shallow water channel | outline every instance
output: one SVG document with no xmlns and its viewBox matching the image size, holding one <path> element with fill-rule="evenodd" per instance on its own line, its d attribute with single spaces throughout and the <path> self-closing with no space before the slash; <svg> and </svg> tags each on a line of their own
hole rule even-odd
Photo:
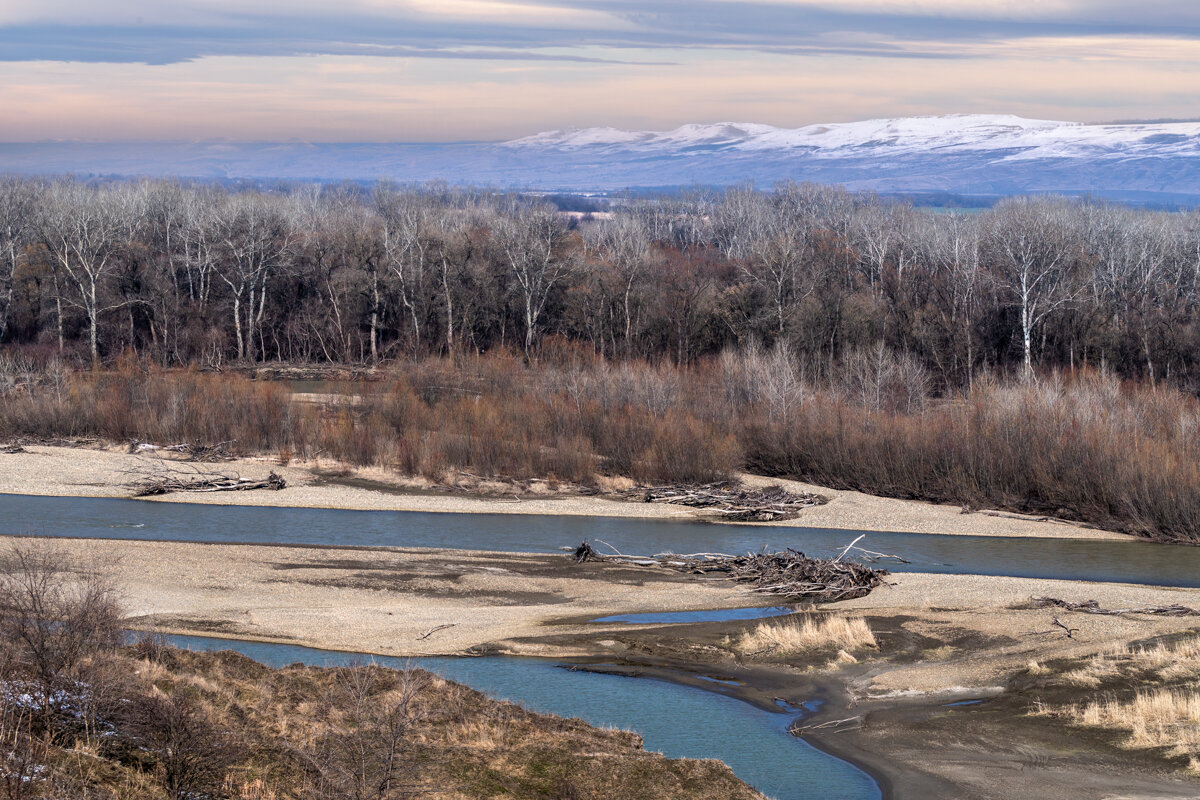
<svg viewBox="0 0 1200 800">
<path fill-rule="evenodd" d="M 638 679 L 564 669 L 552 660 L 495 656 L 479 658 L 442 658 L 402 659 L 370 657 L 377 664 L 399 668 L 418 666 L 501 699 L 517 702 L 534 711 L 581 718 L 592 724 L 634 730 L 643 737 L 645 748 L 671 757 L 717 758 L 729 765 L 740 778 L 775 800 L 871 800 L 882 795 L 873 778 L 852 765 L 821 752 L 785 731 L 798 712 L 767 712 L 733 697 L 653 679 Z M 279 667 L 298 662 L 321 666 L 342 665 L 365 660 L 365 656 L 285 645 L 184 636 L 167 637 L 174 645 L 199 650 L 234 649 L 266 665 Z"/>
<path fill-rule="evenodd" d="M 448 513 L 222 506 L 120 499 L 44 497 L 0 494 L 0 534 L 234 543 L 457 548 L 521 552 L 554 552 L 585 540 L 606 542 L 624 552 L 636 554 L 710 552 L 734 553 L 791 547 L 813 555 L 830 555 L 856 538 L 862 531 L 784 526 L 772 527 L 685 521 L 551 515 Z M 871 550 L 900 555 L 912 563 L 881 562 L 880 566 L 899 572 L 999 575 L 1200 587 L 1200 547 L 1158 544 L 1132 540 L 1082 539 L 1043 539 L 871 532 L 859 544 Z"/>
</svg>

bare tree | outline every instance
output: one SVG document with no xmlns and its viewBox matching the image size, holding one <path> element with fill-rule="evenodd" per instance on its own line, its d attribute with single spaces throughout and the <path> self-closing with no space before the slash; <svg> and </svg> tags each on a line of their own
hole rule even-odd
<svg viewBox="0 0 1200 800">
<path fill-rule="evenodd" d="M 1074 301 L 1077 289 L 1073 281 L 1071 260 L 1076 246 L 1068 229 L 1069 206 L 1061 200 L 1018 198 L 1002 203 L 990 216 L 989 240 L 993 253 L 993 263 L 996 279 L 1014 298 L 1018 313 L 1022 347 L 1024 373 L 1027 379 L 1032 376 L 1032 335 L 1035 328 L 1051 314 Z"/>
<path fill-rule="evenodd" d="M 525 206 L 510 200 L 504 209 L 493 220 L 493 234 L 502 257 L 510 269 L 520 289 L 525 330 L 524 348 L 527 355 L 531 352 L 542 315 L 554 288 L 570 274 L 572 263 L 567 248 L 570 233 L 554 209 L 544 206 Z"/>
<path fill-rule="evenodd" d="M 240 361 L 253 353 L 255 334 L 263 318 L 267 294 L 267 284 L 272 273 L 283 265 L 290 248 L 290 227 L 285 216 L 275 204 L 262 195 L 243 194 L 235 196 L 221 208 L 217 223 L 217 234 L 223 250 L 223 259 L 218 274 L 230 289 L 233 299 L 232 313 L 237 343 L 237 356 Z"/>
<path fill-rule="evenodd" d="M 55 264 L 75 289 L 78 297 L 70 301 L 84 312 L 88 324 L 89 348 L 93 363 L 99 363 L 98 325 L 102 314 L 127 306 L 135 300 L 124 300 L 107 305 L 104 293 L 108 278 L 115 270 L 123 248 L 140 219 L 140 210 L 133 205 L 138 198 L 126 187 L 98 189 L 73 181 L 61 181 L 50 184 L 44 212 L 40 217 L 39 236 Z"/>
<path fill-rule="evenodd" d="M 625 352 L 629 353 L 631 349 L 633 322 L 632 299 L 635 286 L 641 278 L 650 255 L 650 236 L 648 227 L 642 217 L 627 213 L 620 213 L 601 223 L 592 234 L 596 245 L 621 286 L 621 305 Z"/>
<path fill-rule="evenodd" d="M 46 731 L 54 729 L 54 718 L 64 704 L 77 704 L 79 669 L 98 654 L 118 646 L 122 629 L 120 610 L 113 585 L 103 567 L 82 564 L 46 545 L 18 542 L 0 554 L 0 646 L 9 665 L 8 672 L 19 671 L 30 685 L 34 711 L 41 716 L 41 728 Z"/>
<path fill-rule="evenodd" d="M 399 192 L 380 186 L 374 194 L 375 207 L 382 224 L 384 258 L 389 268 L 397 279 L 401 303 L 407 311 L 411 324 L 415 346 L 420 346 L 425 313 L 426 277 L 432 244 L 427 231 L 431 210 L 429 202 L 416 192 Z"/>
<path fill-rule="evenodd" d="M 982 274 L 980 233 L 974 217 L 962 214 L 954 214 L 927 223 L 920 236 L 925 258 L 936 278 L 934 291 L 941 292 L 936 305 L 949 341 L 949 347 L 935 349 L 935 355 L 949 348 L 949 365 L 943 365 L 952 373 L 958 372 L 960 352 L 965 363 L 968 386 L 972 382 L 974 355 L 974 336 L 972 327 Z"/>
<path fill-rule="evenodd" d="M 17 266 L 27 247 L 33 243 L 35 227 L 35 216 L 39 209 L 38 186 L 31 181 L 10 177 L 0 177 L 0 342 L 4 339 L 7 330 L 15 283 Z"/>
<path fill-rule="evenodd" d="M 334 685 L 323 702 L 321 729 L 314 748 L 306 757 L 314 772 L 314 778 L 306 794 L 314 800 L 392 800 L 413 794 L 413 766 L 407 758 L 413 728 L 419 717 L 418 697 L 426 684 L 426 674 L 412 669 L 401 671 L 387 670 L 370 665 L 357 665 L 337 670 Z"/>
<path fill-rule="evenodd" d="M 171 797 L 180 800 L 189 798 L 218 796 L 229 769 L 243 757 L 245 748 L 235 735 L 212 719 L 195 690 L 177 688 L 169 694 L 149 685 L 143 691 L 133 694 L 117 713 L 122 731 L 153 757 L 155 773 Z"/>
</svg>

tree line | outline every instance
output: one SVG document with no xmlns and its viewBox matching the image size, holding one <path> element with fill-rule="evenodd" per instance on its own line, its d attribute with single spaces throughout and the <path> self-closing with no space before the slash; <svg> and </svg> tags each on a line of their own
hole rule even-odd
<svg viewBox="0 0 1200 800">
<path fill-rule="evenodd" d="M 731 348 L 780 345 L 814 372 L 882 348 L 919 364 L 940 388 L 966 387 L 981 372 L 1030 373 L 1037 369 L 1100 366 L 1121 375 L 1195 388 L 1200 340 L 1195 315 L 1200 279 L 1200 213 L 1152 212 L 1062 197 L 1013 197 L 979 213 L 932 211 L 832 187 L 787 183 L 765 192 L 748 187 L 614 201 L 602 212 L 566 212 L 534 196 L 444 186 L 307 186 L 265 191 L 161 180 L 106 183 L 0 177 L 0 342 L 60 351 L 94 363 L 131 349 L 163 365 L 288 362 L 369 363 L 386 358 L 510 349 L 534 358 L 547 347 L 583 347 L 605 358 L 667 360 L 682 366 Z"/>
</svg>

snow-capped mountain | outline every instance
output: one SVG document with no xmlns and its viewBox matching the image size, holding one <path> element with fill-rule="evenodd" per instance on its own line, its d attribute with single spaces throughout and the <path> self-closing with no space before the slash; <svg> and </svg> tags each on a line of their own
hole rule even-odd
<svg viewBox="0 0 1200 800">
<path fill-rule="evenodd" d="M 0 171 L 101 174 L 172 174 L 197 177 L 423 181 L 437 179 L 460 183 L 563 190 L 606 190 L 698 184 L 727 185 L 752 181 L 765 187 L 782 180 L 815 181 L 880 192 L 944 192 L 968 195 L 994 195 L 1049 191 L 1093 194 L 1133 200 L 1200 201 L 1200 121 L 1093 125 L 996 115 L 951 115 L 815 125 L 792 129 L 749 123 L 688 124 L 670 131 L 630 131 L 607 127 L 546 132 L 508 142 L 433 145 L 425 144 L 198 143 L 178 144 L 0 144 Z"/>
<path fill-rule="evenodd" d="M 1123 156 L 1152 155 L 1200 156 L 1200 122 L 1144 123 L 1092 125 L 996 115 L 950 115 L 814 125 L 789 130 L 760 124 L 723 122 L 709 125 L 686 125 L 668 132 L 625 131 L 608 127 L 547 132 L 505 143 L 508 148 L 534 148 L 565 152 L 593 151 L 615 154 L 624 149 L 683 156 L 700 150 L 745 153 L 780 151 L 817 158 L 976 153 L 991 153 L 1002 159 L 1089 157 L 1108 154 Z"/>
</svg>

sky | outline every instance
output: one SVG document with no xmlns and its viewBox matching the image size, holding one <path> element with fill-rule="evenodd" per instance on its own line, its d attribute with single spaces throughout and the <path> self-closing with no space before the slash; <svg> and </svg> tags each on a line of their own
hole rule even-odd
<svg viewBox="0 0 1200 800">
<path fill-rule="evenodd" d="M 84 140 L 389 141 L 491 141 L 560 128 L 602 126 L 664 131 L 689 122 L 759 122 L 785 127 L 886 117 L 955 113 L 997 113 L 1085 122 L 1200 117 L 1200 2 L 1190 0 L 519 0 L 0 0 L 0 141 Z"/>
</svg>

